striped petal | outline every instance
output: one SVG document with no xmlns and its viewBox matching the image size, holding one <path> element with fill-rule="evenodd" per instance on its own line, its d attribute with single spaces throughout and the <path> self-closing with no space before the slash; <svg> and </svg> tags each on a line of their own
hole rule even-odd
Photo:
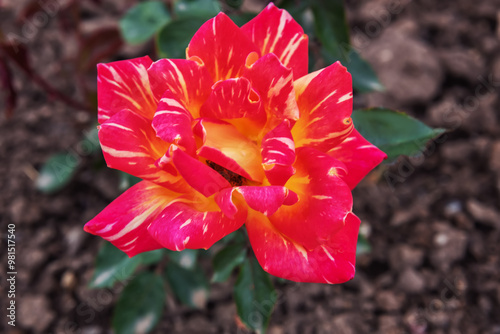
<svg viewBox="0 0 500 334">
<path fill-rule="evenodd" d="M 283 206 L 269 219 L 275 228 L 284 235 L 296 241 L 309 250 L 313 249 L 327 240 L 344 226 L 346 218 L 352 210 L 352 196 L 349 188 L 340 176 L 346 172 L 343 163 L 317 150 L 309 148 L 300 148 L 296 150 L 297 160 L 294 166 L 297 171 L 285 185 L 299 196 L 299 200 L 296 204 L 289 206 Z"/>
<path fill-rule="evenodd" d="M 342 178 L 352 190 L 374 167 L 375 167 L 385 159 L 387 158 L 387 155 L 382 151 L 362 137 L 355 128 L 352 133 L 340 144 L 329 151 L 328 154 L 334 158 L 340 160 L 346 165 L 348 173 L 344 176 Z"/>
<path fill-rule="evenodd" d="M 213 169 L 196 159 L 190 156 L 181 149 L 179 149 L 176 145 L 172 145 L 166 155 L 167 155 L 185 181 L 201 194 L 208 197 L 225 188 L 231 188 L 230 184 L 226 179 Z"/>
<path fill-rule="evenodd" d="M 343 66 L 338 61 L 328 67 L 313 73 L 307 75 L 294 82 L 297 100 L 301 116 L 292 130 L 295 141 L 297 147 L 305 146 L 314 147 L 326 152 L 333 147 L 341 143 L 344 139 L 348 137 L 353 128 L 352 121 L 350 117 L 352 112 L 352 83 L 351 76 Z"/>
<path fill-rule="evenodd" d="M 252 42 L 226 14 L 220 13 L 214 18 L 203 24 L 193 37 L 186 51 L 187 58 L 194 57 L 201 59 L 208 70 L 214 82 L 231 78 L 239 77 L 244 68 L 247 57 L 250 53 L 259 51 Z"/>
<path fill-rule="evenodd" d="M 124 109 L 129 110 L 151 120 L 156 109 L 156 101 L 151 91 L 147 71 L 152 62 L 148 56 L 145 57 L 119 61 L 105 64 L 102 63 L 97 65 L 98 75 L 98 122 L 102 123 L 118 112 Z"/>
<path fill-rule="evenodd" d="M 228 120 L 241 118 L 245 118 L 262 127 L 266 120 L 266 116 L 264 111 L 261 107 L 260 97 L 252 88 L 249 80 L 245 78 L 241 77 L 217 82 L 214 86 L 211 94 L 201 109 L 200 113 L 201 117 Z"/>
<path fill-rule="evenodd" d="M 277 8 L 274 4 L 270 3 L 266 8 L 253 19 L 240 28 L 253 42 L 259 49 L 262 55 L 270 53 L 274 53 L 285 66 L 293 70 L 293 77 L 297 79 L 307 74 L 308 70 L 308 37 L 304 33 L 302 28 L 292 17 L 287 11 Z"/>
<path fill-rule="evenodd" d="M 295 171 L 292 165 L 295 160 L 295 145 L 290 130 L 289 120 L 284 120 L 281 124 L 265 135 L 261 144 L 262 164 L 267 178 L 272 185 L 284 185 L 293 174 Z"/>
<path fill-rule="evenodd" d="M 103 153 L 105 159 L 108 167 L 118 169 L 125 172 L 143 179 L 148 180 L 176 191 L 183 191 L 187 186 L 180 176 L 170 173 L 155 166 L 155 161 L 161 157 L 168 148 L 168 144 L 156 136 L 156 133 L 152 127 L 150 120 L 129 110 L 123 110 L 117 113 L 105 122 L 99 126 L 99 139 Z"/>
<path fill-rule="evenodd" d="M 149 226 L 148 230 L 155 240 L 164 247 L 173 250 L 181 251 L 186 248 L 191 249 L 207 249 L 225 236 L 233 232 L 239 228 L 244 224 L 246 216 L 246 211 L 242 209 L 231 219 L 224 215 L 218 208 L 212 198 L 208 198 L 185 199 L 181 198 L 176 202 L 171 204 L 163 210 L 156 220 Z"/>
<path fill-rule="evenodd" d="M 309 282 L 334 284 L 343 283 L 353 278 L 355 273 L 355 260 L 357 239 L 360 220 L 350 212 L 346 217 L 344 226 L 323 243 L 311 249 L 307 249 L 300 243 L 286 236 L 273 226 L 269 217 L 254 211 L 249 213 L 246 224 L 248 235 L 254 252 L 260 264 L 265 271 L 275 276 L 298 282 Z M 308 228 L 307 224 L 302 224 L 304 231 Z"/>
<path fill-rule="evenodd" d="M 201 106 L 208 97 L 210 93 L 213 82 L 205 66 L 195 61 L 180 59 L 160 59 L 152 64 L 148 69 L 148 73 L 152 91 L 157 100 L 162 98 L 166 90 L 170 90 L 173 94 L 191 114 L 195 118 L 199 118 L 199 110 Z"/>
<path fill-rule="evenodd" d="M 198 155 L 215 163 L 230 171 L 257 182 L 262 182 L 265 175 L 261 163 L 261 158 L 259 149 L 255 143 L 240 133 L 233 125 L 226 122 L 208 119 L 200 119 L 194 128 L 194 133 L 203 140 L 203 144 L 198 150 Z"/>
<path fill-rule="evenodd" d="M 298 120 L 299 116 L 299 110 L 296 102 L 293 81 L 292 70 L 284 66 L 276 56 L 275 54 L 267 54 L 259 59 L 254 63 L 248 66 L 243 73 L 244 77 L 249 79 L 253 87 L 261 97 L 262 103 L 267 113 L 270 120 L 268 126 L 272 128 L 284 119 Z"/>
<path fill-rule="evenodd" d="M 215 196 L 215 200 L 221 209 L 228 217 L 232 217 L 237 213 L 238 209 L 234 201 L 238 194 L 242 195 L 243 199 L 248 205 L 252 209 L 260 212 L 267 216 L 273 215 L 283 204 L 290 205 L 293 203 L 294 199 L 297 199 L 296 194 L 293 193 L 286 188 L 281 186 L 241 186 L 225 189 L 223 190 Z"/>
<path fill-rule="evenodd" d="M 188 154 L 195 155 L 196 145 L 191 126 L 193 119 L 189 112 L 175 95 L 168 89 L 163 95 L 158 104 L 158 108 L 153 119 L 152 125 L 158 137 L 169 143 L 175 143 L 185 149 Z"/>
<path fill-rule="evenodd" d="M 145 181 L 142 181 L 127 190 L 110 204 L 99 214 L 85 225 L 84 230 L 92 234 L 101 236 L 126 253 L 131 257 L 139 253 L 161 248 L 163 247 L 151 237 L 147 230 L 147 228 L 159 215 L 168 204 L 179 195 L 153 183 Z"/>
</svg>

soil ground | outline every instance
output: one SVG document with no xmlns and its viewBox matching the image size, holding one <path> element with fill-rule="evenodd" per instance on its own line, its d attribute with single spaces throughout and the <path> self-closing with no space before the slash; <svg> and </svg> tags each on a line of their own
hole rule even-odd
<svg viewBox="0 0 500 334">
<path fill-rule="evenodd" d="M 500 334 L 500 102 L 500 2 L 491 0 L 470 1 L 390 0 L 363 1 L 347 0 L 354 43 L 363 56 L 371 62 L 386 87 L 386 92 L 355 96 L 356 106 L 384 106 L 406 111 L 429 125 L 451 130 L 429 145 L 428 149 L 414 159 L 405 158 L 390 166 L 379 168 L 354 190 L 355 212 L 363 221 L 362 227 L 372 246 L 372 252 L 358 257 L 356 279 L 342 285 L 278 283 L 279 297 L 269 328 L 271 334 L 369 333 L 398 334 Z M 17 256 L 17 326 L 7 326 L 3 310 L 0 333 L 67 333 L 98 334 L 109 333 L 112 307 L 119 290 L 89 290 L 87 286 L 101 239 L 82 232 L 83 225 L 119 194 L 117 174 L 110 170 L 94 168 L 94 157 L 81 156 L 83 163 L 73 182 L 57 194 L 45 196 L 34 189 L 33 176 L 47 158 L 57 152 L 75 147 L 84 130 L 92 124 L 95 116 L 69 107 L 49 97 L 17 68 L 12 66 L 20 101 L 11 118 L 0 115 L 0 213 L 2 244 L 4 248 L 7 223 L 16 224 Z M 156 333 L 238 333 L 230 283 L 214 286 L 206 310 L 191 310 L 170 299 Z M 74 55 L 74 45 L 59 32 L 56 20 L 51 20 L 27 43 L 35 70 L 59 89 L 77 98 L 81 92 L 77 91 L 65 62 Z M 89 27 L 105 22 L 116 24 L 124 5 L 104 0 L 100 10 L 93 8 L 90 15 L 83 15 Z M 0 1 L 0 25 L 4 32 L 24 24 L 15 20 L 24 1 Z M 6 252 L 2 250 L 1 308 L 7 308 L 5 270 Z M 117 53 L 118 57 L 138 56 L 142 50 L 126 48 Z"/>
</svg>

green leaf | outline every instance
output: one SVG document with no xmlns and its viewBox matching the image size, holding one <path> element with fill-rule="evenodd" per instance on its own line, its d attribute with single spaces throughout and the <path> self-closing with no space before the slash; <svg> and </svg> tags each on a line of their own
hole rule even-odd
<svg viewBox="0 0 500 334">
<path fill-rule="evenodd" d="M 245 12 L 239 12 L 241 13 L 233 14 L 229 14 L 229 16 L 234 23 L 240 27 L 242 26 L 257 16 L 256 15 L 255 13 Z"/>
<path fill-rule="evenodd" d="M 369 63 L 365 60 L 352 48 L 345 57 L 347 58 L 340 62 L 348 69 L 352 76 L 352 82 L 354 89 L 361 93 L 366 93 L 374 91 L 384 91 L 385 87 L 380 82 L 375 72 Z M 322 49 L 322 57 L 326 63 L 331 64 L 338 60 L 328 53 L 327 49 Z"/>
<path fill-rule="evenodd" d="M 437 128 L 435 129 L 429 127 L 423 123 L 409 116 L 404 113 L 382 108 L 371 108 L 373 109 L 354 110 L 352 116 L 355 127 L 366 139 L 386 153 L 388 156 L 387 162 L 394 161 L 399 155 L 406 155 L 410 156 L 415 155 L 423 151 L 428 141 L 442 134 L 446 130 Z"/>
<path fill-rule="evenodd" d="M 227 280 L 230 276 L 233 270 L 239 265 L 243 263 L 246 257 L 246 252 L 245 245 L 241 243 L 238 243 L 227 246 L 217 253 L 213 259 L 213 263 L 214 273 L 212 278 L 212 282 L 223 282 Z"/>
<path fill-rule="evenodd" d="M 174 11 L 178 18 L 187 17 L 198 16 L 203 17 L 207 17 L 207 20 L 217 15 L 222 9 L 218 1 L 214 0 L 177 0 L 174 4 Z"/>
<path fill-rule="evenodd" d="M 237 310 L 238 315 L 243 323 L 251 329 L 259 333 L 265 333 L 270 317 L 277 299 L 277 296 L 269 276 L 260 266 L 255 258 L 249 258 L 240 267 L 240 272 L 234 288 L 234 298 L 236 302 Z"/>
<path fill-rule="evenodd" d="M 367 254 L 371 252 L 371 246 L 369 242 L 366 237 L 359 233 L 358 238 L 356 251 L 356 255 L 358 256 L 363 254 Z"/>
<path fill-rule="evenodd" d="M 35 188 L 42 192 L 50 194 L 56 192 L 61 189 L 70 182 L 80 164 L 80 157 L 70 152 L 66 152 L 64 153 L 59 153 L 52 156 L 48 159 L 42 167 L 35 182 Z"/>
<path fill-rule="evenodd" d="M 245 1 L 241 0 L 225 0 L 224 2 L 230 7 L 234 9 L 239 9 L 243 3 Z"/>
<path fill-rule="evenodd" d="M 140 264 L 147 265 L 153 264 L 159 262 L 164 254 L 162 250 L 157 250 L 140 254 L 130 258 L 123 252 L 110 243 L 106 241 L 101 247 L 97 256 L 94 274 L 88 286 L 92 288 L 99 288 L 112 287 L 116 281 L 124 281 L 131 276 Z"/>
<path fill-rule="evenodd" d="M 384 91 L 385 87 L 381 84 L 375 72 L 370 64 L 365 60 L 364 60 L 353 48 L 349 54 L 349 60 L 345 65 L 352 76 L 353 86 L 358 92 L 362 93 L 366 93 L 374 91 Z"/>
<path fill-rule="evenodd" d="M 155 250 L 146 252 L 139 254 L 134 257 L 138 259 L 141 265 L 146 265 L 144 266 L 156 264 L 161 261 L 161 260 L 164 256 L 166 254 L 165 249 L 157 249 L 159 250 Z"/>
<path fill-rule="evenodd" d="M 198 266 L 191 270 L 186 269 L 182 267 L 175 262 L 171 261 L 167 266 L 165 272 L 168 281 L 174 293 L 183 304 L 196 308 L 203 308 L 205 305 L 208 297 L 209 283 L 202 270 Z"/>
<path fill-rule="evenodd" d="M 312 0 L 312 9 L 315 20 L 315 32 L 323 47 L 321 51 L 322 57 L 328 65 L 338 61 L 345 65 L 352 76 L 353 86 L 356 90 L 362 93 L 374 91 L 383 91 L 384 87 L 379 81 L 377 76 L 370 64 L 360 57 L 357 51 L 353 49 L 350 43 L 349 29 L 346 18 L 344 5 L 342 0 L 326 1 L 328 0 Z"/>
<path fill-rule="evenodd" d="M 149 272 L 143 272 L 133 279 L 124 289 L 120 296 L 113 313 L 112 325 L 115 333 L 120 334 L 148 333 L 156 326 L 162 314 L 165 301 L 165 292 L 161 277 Z"/>
<path fill-rule="evenodd" d="M 311 7 L 315 20 L 315 34 L 318 38 L 324 47 L 334 60 L 339 60 L 343 63 L 347 63 L 348 55 L 351 49 L 349 31 L 346 18 L 343 0 L 310 0 Z"/>
<path fill-rule="evenodd" d="M 131 187 L 141 181 L 142 181 L 142 179 L 124 172 L 120 172 L 120 182 L 118 188 L 122 191 L 129 189 Z"/>
<path fill-rule="evenodd" d="M 197 263 L 198 250 L 194 249 L 185 249 L 181 251 L 168 251 L 169 257 L 171 260 L 175 262 L 182 267 L 186 269 L 193 269 L 196 267 Z"/>
<path fill-rule="evenodd" d="M 138 44 L 146 41 L 152 37 L 160 28 L 170 21 L 170 14 L 162 1 L 147 1 L 138 4 L 131 8 L 120 21 L 120 26 L 122 35 L 126 42 L 133 44 Z"/>
<path fill-rule="evenodd" d="M 191 39 L 195 33 L 211 16 L 206 17 L 194 16 L 186 16 L 172 21 L 163 27 L 156 36 L 156 44 L 159 56 L 162 58 L 185 58 L 185 51 Z"/>
</svg>

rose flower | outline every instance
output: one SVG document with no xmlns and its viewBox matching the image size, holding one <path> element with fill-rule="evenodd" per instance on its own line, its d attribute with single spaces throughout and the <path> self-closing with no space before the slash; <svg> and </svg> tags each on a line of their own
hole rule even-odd
<svg viewBox="0 0 500 334">
<path fill-rule="evenodd" d="M 355 270 L 355 254 L 360 220 L 352 213 L 352 190 L 365 175 L 385 158 L 385 154 L 367 141 L 355 130 L 350 116 L 352 112 L 352 77 L 339 62 L 308 75 L 308 37 L 288 13 L 270 4 L 256 17 L 240 28 L 223 12 L 207 22 L 196 32 L 186 51 L 187 59 L 161 59 L 155 62 L 146 57 L 98 65 L 98 102 L 99 138 L 107 165 L 143 179 L 126 191 L 85 226 L 85 231 L 101 236 L 130 256 L 160 248 L 175 250 L 208 248 L 225 236 L 245 225 L 253 251 L 263 269 L 272 275 L 303 282 L 341 283 L 353 278 Z"/>
</svg>

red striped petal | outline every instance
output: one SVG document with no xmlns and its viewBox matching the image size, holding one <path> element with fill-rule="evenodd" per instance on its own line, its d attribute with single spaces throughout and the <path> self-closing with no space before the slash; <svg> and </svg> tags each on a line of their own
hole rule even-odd
<svg viewBox="0 0 500 334">
<path fill-rule="evenodd" d="M 191 114 L 195 118 L 199 118 L 199 110 L 201 106 L 208 97 L 210 93 L 213 82 L 205 66 L 195 61 L 180 59 L 160 59 L 152 64 L 148 70 L 149 79 L 151 83 L 152 90 L 157 100 L 162 97 L 166 90 L 170 90 L 173 94 Z"/>
<path fill-rule="evenodd" d="M 302 77 L 308 73 L 308 37 L 304 33 L 302 28 L 292 17 L 287 11 L 277 8 L 274 4 L 270 3 L 266 8 L 253 19 L 243 26 L 241 30 L 250 37 L 253 42 L 259 49 L 262 55 L 270 53 L 274 53 L 285 66 L 292 69 L 294 78 Z"/>
<path fill-rule="evenodd" d="M 228 120 L 242 118 L 247 118 L 247 126 L 253 126 L 260 130 L 266 121 L 266 115 L 261 106 L 260 96 L 253 90 L 248 79 L 241 77 L 217 82 L 212 88 L 213 89 L 211 94 L 201 109 L 200 115 L 203 117 Z"/>
<path fill-rule="evenodd" d="M 345 166 L 339 161 L 314 149 L 306 148 L 301 148 L 296 150 L 297 160 L 294 166 L 298 172 L 286 183 L 286 187 L 298 195 L 299 200 L 296 204 L 289 206 L 283 206 L 269 219 L 279 232 L 303 245 L 308 250 L 313 249 L 327 240 L 345 225 L 345 219 L 352 209 L 352 196 L 349 188 L 342 179 L 342 175 L 345 174 Z"/>
<path fill-rule="evenodd" d="M 329 151 L 328 152 L 329 155 L 341 161 L 346 165 L 348 173 L 344 176 L 342 178 L 352 190 L 373 168 L 374 168 L 385 159 L 388 158 L 386 154 L 375 146 L 362 137 L 355 128 L 352 133 L 340 144 Z"/>
<path fill-rule="evenodd" d="M 181 149 L 180 149 L 175 145 L 171 145 L 170 149 L 167 155 L 171 157 L 171 160 L 180 174 L 185 180 L 190 185 L 196 190 L 205 196 L 208 197 L 225 188 L 230 188 L 231 186 L 227 180 L 217 172 L 205 164 L 190 156 Z"/>
<path fill-rule="evenodd" d="M 352 121 L 350 117 L 352 112 L 352 83 L 351 76 L 343 66 L 338 61 L 328 67 L 300 78 L 294 84 L 297 96 L 297 100 L 301 116 L 292 130 L 292 133 L 297 147 L 306 146 L 315 147 L 325 152 L 342 142 L 351 132 L 353 128 Z"/>
<path fill-rule="evenodd" d="M 107 240 L 131 257 L 140 253 L 156 249 L 163 247 L 153 239 L 148 232 L 147 228 L 158 216 L 169 202 L 175 199 L 179 195 L 151 182 L 142 181 L 129 189 L 116 199 L 94 218 L 85 225 L 84 230 L 95 235 L 98 235 Z"/>
<path fill-rule="evenodd" d="M 198 150 L 198 155 L 248 179 L 259 182 L 263 181 L 265 175 L 261 163 L 261 158 L 259 149 L 255 143 L 243 135 L 231 124 L 221 121 L 205 119 L 200 119 L 194 128 L 194 134 L 203 139 L 203 144 Z"/>
<path fill-rule="evenodd" d="M 151 91 L 147 71 L 152 62 L 148 56 L 145 57 L 113 62 L 105 64 L 102 63 L 97 65 L 98 75 L 98 122 L 102 123 L 118 112 L 124 109 L 128 109 L 148 119 L 152 119 L 156 108 L 156 101 Z"/>
<path fill-rule="evenodd" d="M 215 196 L 215 200 L 223 212 L 229 217 L 233 217 L 238 210 L 236 205 L 233 201 L 233 196 L 236 196 L 235 192 L 242 195 L 243 199 L 247 203 L 249 207 L 262 213 L 267 216 L 272 216 L 288 199 L 288 203 L 293 203 L 296 194 L 281 186 L 241 186 L 225 189 L 223 190 Z"/>
<path fill-rule="evenodd" d="M 299 116 L 299 110 L 296 102 L 293 81 L 292 70 L 284 66 L 276 56 L 275 54 L 267 54 L 245 69 L 243 75 L 250 80 L 252 87 L 257 91 L 261 98 L 264 107 L 269 117 L 268 127 L 272 128 L 284 119 L 298 120 Z"/>
<path fill-rule="evenodd" d="M 193 37 L 186 51 L 188 58 L 195 56 L 200 58 L 203 62 L 211 75 L 214 82 L 240 76 L 245 65 L 246 59 L 250 53 L 259 51 L 252 42 L 226 14 L 220 13 L 214 18 L 203 24 Z"/>
<path fill-rule="evenodd" d="M 169 144 L 157 137 L 155 132 L 151 125 L 151 121 L 140 115 L 128 110 L 123 110 L 117 113 L 105 122 L 99 126 L 99 138 L 104 157 L 108 167 L 118 169 L 125 172 L 143 179 L 148 180 L 176 191 L 185 191 L 187 184 L 178 176 L 158 168 L 155 165 L 155 161 L 161 157 L 168 148 Z"/>
<path fill-rule="evenodd" d="M 184 199 L 180 198 L 177 202 L 172 202 L 168 207 L 164 209 L 156 220 L 149 226 L 148 231 L 155 239 L 160 244 L 168 249 L 180 251 L 186 248 L 191 249 L 207 249 L 225 236 L 233 232 L 242 226 L 245 221 L 246 215 L 246 210 L 242 209 L 231 219 L 218 210 L 217 206 L 211 198 L 195 199 Z"/>
<path fill-rule="evenodd" d="M 152 125 L 155 130 L 157 135 L 166 142 L 173 143 L 183 147 L 190 155 L 195 155 L 196 145 L 191 126 L 193 119 L 191 115 L 178 98 L 168 89 L 163 95 L 158 104 L 158 108 L 153 119 Z"/>
<path fill-rule="evenodd" d="M 254 252 L 260 264 L 265 271 L 275 276 L 298 282 L 307 282 L 337 284 L 346 282 L 354 277 L 355 269 L 356 244 L 360 221 L 354 214 L 350 213 L 346 216 L 345 225 L 328 239 L 312 249 L 308 249 L 298 242 L 284 235 L 270 223 L 269 218 L 254 211 L 249 213 L 246 224 L 248 235 Z M 303 230 L 307 230 L 308 226 L 305 222 L 302 226 Z"/>
<path fill-rule="evenodd" d="M 295 145 L 290 130 L 289 120 L 284 120 L 281 124 L 265 135 L 262 141 L 261 146 L 262 162 L 266 176 L 270 183 L 274 185 L 284 185 L 293 174 L 295 169 L 292 166 L 295 160 Z"/>
</svg>

